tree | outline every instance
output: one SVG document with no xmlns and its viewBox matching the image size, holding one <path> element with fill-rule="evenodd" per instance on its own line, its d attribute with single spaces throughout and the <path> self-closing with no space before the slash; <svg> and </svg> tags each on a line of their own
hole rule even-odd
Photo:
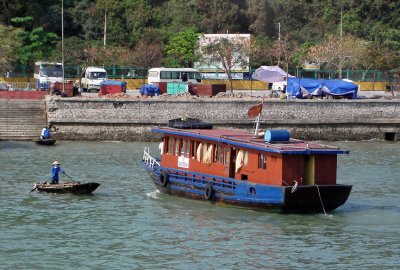
<svg viewBox="0 0 400 270">
<path fill-rule="evenodd" d="M 310 49 L 309 53 L 307 54 L 307 58 L 313 62 L 320 64 L 324 64 L 328 66 L 334 67 L 338 69 L 339 78 L 342 78 L 342 69 L 345 67 L 356 67 L 363 59 L 367 57 L 366 53 L 368 50 L 368 44 L 363 40 L 355 38 L 351 36 L 337 37 L 329 36 L 320 43 Z"/>
<path fill-rule="evenodd" d="M 296 54 L 298 47 L 297 43 L 295 42 L 296 41 L 290 40 L 288 35 L 285 35 L 279 40 L 274 41 L 272 45 L 269 50 L 269 54 L 271 58 L 271 62 L 278 66 L 283 66 L 286 72 L 289 73 L 289 65 L 294 62 L 293 61 L 294 57 Z"/>
<path fill-rule="evenodd" d="M 15 31 L 15 29 L 10 26 L 5 26 L 1 24 L 0 25 L 0 68 L 9 69 L 10 65 L 17 60 L 16 53 L 15 55 L 16 49 L 20 46 L 20 42 L 17 38 Z"/>
<path fill-rule="evenodd" d="M 199 38 L 199 34 L 194 27 L 190 27 L 181 31 L 171 38 L 169 42 L 166 46 L 166 53 L 167 57 L 165 61 L 168 67 L 193 67 L 194 62 L 196 61 L 198 57 L 195 53 L 197 47 L 197 43 Z"/>
<path fill-rule="evenodd" d="M 13 18 L 11 21 L 15 24 L 24 28 L 18 28 L 15 32 L 19 41 L 20 41 L 21 45 L 16 51 L 20 62 L 25 65 L 33 65 L 33 62 L 40 60 L 44 60 L 50 56 L 53 48 L 57 41 L 57 36 L 56 34 L 44 31 L 43 27 L 32 28 L 33 17 L 25 17 L 23 18 Z"/>
<path fill-rule="evenodd" d="M 201 55 L 201 62 L 211 65 L 216 63 L 220 63 L 221 67 L 224 71 L 227 76 L 229 81 L 230 89 L 231 93 L 233 93 L 232 74 L 234 68 L 246 69 L 249 64 L 249 58 L 251 50 L 251 43 L 250 39 L 240 38 L 235 37 L 236 35 L 227 36 L 214 39 L 210 39 L 208 44 L 204 46 L 200 46 L 199 51 Z"/>
</svg>

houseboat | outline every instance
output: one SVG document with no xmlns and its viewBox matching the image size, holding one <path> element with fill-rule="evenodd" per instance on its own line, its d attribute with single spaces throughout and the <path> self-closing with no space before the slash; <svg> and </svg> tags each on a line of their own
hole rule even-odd
<svg viewBox="0 0 400 270">
<path fill-rule="evenodd" d="M 234 130 L 216 129 L 210 124 L 193 119 L 176 119 L 170 121 L 167 127 L 153 127 L 151 131 L 163 134 L 163 140 L 160 146 L 161 155 L 156 157 L 151 156 L 147 146 L 144 151 L 143 163 L 150 174 L 157 188 L 162 192 L 194 199 L 207 200 L 212 202 L 249 208 L 275 210 L 282 212 L 307 212 L 311 213 L 332 211 L 345 203 L 353 186 L 344 184 L 337 184 L 337 154 L 349 154 L 349 151 L 334 147 L 290 138 L 289 132 L 285 130 L 270 130 L 252 133 Z"/>
</svg>

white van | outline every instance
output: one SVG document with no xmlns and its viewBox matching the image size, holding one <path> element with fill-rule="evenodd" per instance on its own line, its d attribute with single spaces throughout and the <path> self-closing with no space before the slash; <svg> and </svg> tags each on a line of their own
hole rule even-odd
<svg viewBox="0 0 400 270">
<path fill-rule="evenodd" d="M 37 90 L 46 90 L 50 89 L 51 84 L 55 83 L 56 82 L 62 82 L 63 78 L 62 73 L 62 63 L 50 62 L 45 62 L 39 61 L 41 62 L 35 62 L 34 73 L 35 86 Z"/>
<path fill-rule="evenodd" d="M 96 67 L 87 67 L 82 70 L 80 81 L 80 87 L 84 92 L 87 91 L 94 90 L 98 91 L 100 90 L 100 86 L 103 81 L 107 80 L 107 73 L 105 69 Z"/>
<path fill-rule="evenodd" d="M 195 69 L 191 68 L 166 68 L 160 67 L 162 68 L 153 68 L 149 69 L 148 74 L 148 83 L 153 84 L 161 82 L 182 82 L 197 83 L 201 83 L 201 75 L 199 71 Z"/>
</svg>

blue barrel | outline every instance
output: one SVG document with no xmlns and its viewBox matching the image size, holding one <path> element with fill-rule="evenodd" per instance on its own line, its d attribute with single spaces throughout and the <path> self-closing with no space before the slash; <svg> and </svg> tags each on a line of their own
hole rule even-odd
<svg viewBox="0 0 400 270">
<path fill-rule="evenodd" d="M 265 142 L 288 142 L 290 138 L 290 134 L 288 130 L 266 130 L 264 138 Z"/>
</svg>

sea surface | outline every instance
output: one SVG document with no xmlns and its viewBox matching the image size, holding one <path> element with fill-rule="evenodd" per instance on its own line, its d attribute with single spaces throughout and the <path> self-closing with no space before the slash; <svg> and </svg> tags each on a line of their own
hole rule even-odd
<svg viewBox="0 0 400 270">
<path fill-rule="evenodd" d="M 152 153 L 158 154 L 158 143 L 92 142 L 70 142 L 58 141 L 54 147 L 36 145 L 30 142 L 0 141 L 0 269 L 228 269 L 400 269 L 400 142 L 339 142 L 329 143 L 351 151 L 350 155 L 339 155 L 338 182 L 353 184 L 353 190 L 346 204 L 327 214 L 284 214 L 213 205 L 209 202 L 186 199 L 159 193 L 140 162 L 145 145 L 150 147 Z M 76 181 L 95 181 L 102 185 L 91 195 L 78 196 L 61 194 L 48 194 L 31 191 L 34 182 L 48 181 L 50 166 L 54 160 L 58 160 L 69 176 Z M 61 180 L 69 180 L 66 176 L 61 176 Z"/>
</svg>

